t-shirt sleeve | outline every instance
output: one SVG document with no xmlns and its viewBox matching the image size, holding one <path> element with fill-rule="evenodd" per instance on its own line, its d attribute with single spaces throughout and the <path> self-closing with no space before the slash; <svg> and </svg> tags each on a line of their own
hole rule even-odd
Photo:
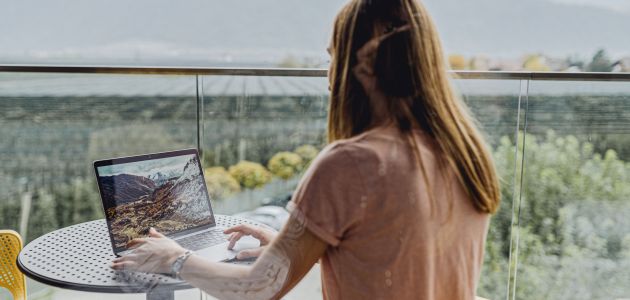
<svg viewBox="0 0 630 300">
<path fill-rule="evenodd" d="M 310 231 L 327 243 L 333 246 L 338 246 L 352 228 L 362 221 L 367 200 L 367 193 L 364 186 L 355 161 L 348 150 L 338 144 L 327 147 L 315 160 L 302 179 L 287 207 L 293 217 L 303 222 Z"/>
</svg>

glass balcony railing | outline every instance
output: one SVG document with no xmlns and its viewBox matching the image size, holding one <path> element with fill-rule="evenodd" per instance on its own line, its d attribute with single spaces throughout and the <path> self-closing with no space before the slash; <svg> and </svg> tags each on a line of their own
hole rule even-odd
<svg viewBox="0 0 630 300">
<path fill-rule="evenodd" d="M 199 148 L 215 212 L 227 214 L 243 213 L 264 205 L 284 206 L 309 160 L 324 146 L 328 100 L 328 84 L 325 70 L 122 68 L 0 66 L 0 228 L 18 230 L 28 241 L 54 229 L 104 217 L 90 163 L 97 159 L 187 148 Z M 629 297 L 630 270 L 630 183 L 630 74 L 460 72 L 453 82 L 486 134 L 501 176 L 503 202 L 500 211 L 492 220 L 478 295 L 491 299 L 610 299 Z M 318 299 L 319 277 L 310 273 L 289 299 Z M 34 292 L 44 298 L 61 299 L 71 292 L 34 285 Z M 266 174 L 253 181 L 235 175 L 243 172 Z M 293 164 L 276 164 L 273 157 L 297 157 Z"/>
</svg>

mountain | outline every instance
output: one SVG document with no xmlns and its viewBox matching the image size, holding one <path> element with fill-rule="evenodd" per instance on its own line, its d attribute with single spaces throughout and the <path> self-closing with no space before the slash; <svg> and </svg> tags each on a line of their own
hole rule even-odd
<svg viewBox="0 0 630 300">
<path fill-rule="evenodd" d="M 472 1 L 452 0 L 429 0 L 425 2 L 436 22 L 448 51 L 466 54 L 486 54 L 492 56 L 512 56 L 538 52 L 561 56 L 576 54 L 591 57 L 598 48 L 605 48 L 615 55 L 630 54 L 630 39 L 625 38 L 630 27 L 630 13 L 582 5 L 572 5 L 546 0 L 476 0 Z"/>
<path fill-rule="evenodd" d="M 156 187 L 155 183 L 151 180 L 145 177 L 126 174 L 121 174 L 119 175 L 107 176 L 101 178 L 102 193 L 102 197 L 105 201 L 106 207 L 110 207 L 134 201 L 140 198 L 145 197 L 153 193 Z"/>
<path fill-rule="evenodd" d="M 167 182 L 167 181 L 172 177 L 161 172 L 157 172 L 148 176 L 148 178 L 154 182 L 156 186 L 160 186 Z"/>
<path fill-rule="evenodd" d="M 138 197 L 135 201 L 107 209 L 108 216 L 114 220 L 110 223 L 114 232 L 119 233 L 114 236 L 114 241 L 117 246 L 122 246 L 130 239 L 145 234 L 149 227 L 153 227 L 166 234 L 195 226 L 208 224 L 212 221 L 207 200 L 203 178 L 200 171 L 197 159 L 193 158 L 185 164 L 181 176 L 168 179 L 149 194 Z"/>
<path fill-rule="evenodd" d="M 324 60 L 334 17 L 346 0 L 266 0 L 213 1 L 199 0 L 186 0 L 175 2 L 166 0 L 102 1 L 64 0 L 64 5 L 59 5 L 58 1 L 12 1 L 5 3 L 0 12 L 0 63 L 37 62 L 183 65 L 273 65 L 288 55 L 314 57 Z M 513 56 L 536 52 L 562 56 L 574 54 L 590 57 L 600 47 L 606 48 L 613 55 L 630 54 L 630 39 L 626 38 L 630 23 L 630 10 L 618 10 L 571 4 L 556 0 L 424 0 L 437 24 L 448 52 L 468 55 Z M 581 0 L 574 3 L 594 2 L 599 0 Z"/>
<path fill-rule="evenodd" d="M 197 158 L 192 158 L 185 166 L 182 175 L 173 182 L 171 187 L 168 188 L 168 193 L 162 197 L 158 196 L 161 190 L 166 190 L 161 188 L 155 191 L 152 197 L 155 202 L 170 202 L 174 207 L 179 217 L 194 222 L 204 217 L 208 210 L 208 206 L 205 186 Z"/>
<path fill-rule="evenodd" d="M 186 164 L 183 171 L 181 176 L 176 180 L 178 184 L 185 181 L 190 181 L 196 178 L 201 174 L 199 166 L 197 159 L 193 156 Z"/>
</svg>

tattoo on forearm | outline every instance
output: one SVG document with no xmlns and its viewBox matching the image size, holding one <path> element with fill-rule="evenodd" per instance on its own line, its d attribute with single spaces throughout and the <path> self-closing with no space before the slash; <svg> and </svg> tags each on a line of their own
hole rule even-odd
<svg viewBox="0 0 630 300">
<path fill-rule="evenodd" d="M 254 265 L 244 270 L 231 272 L 219 272 L 224 275 L 212 274 L 205 272 L 184 274 L 185 279 L 209 294 L 221 299 L 270 299 L 276 297 L 286 284 L 291 270 L 291 261 L 298 261 L 304 254 L 297 241 L 305 232 L 305 219 L 298 213 L 288 221 L 278 238 L 272 243 Z"/>
</svg>

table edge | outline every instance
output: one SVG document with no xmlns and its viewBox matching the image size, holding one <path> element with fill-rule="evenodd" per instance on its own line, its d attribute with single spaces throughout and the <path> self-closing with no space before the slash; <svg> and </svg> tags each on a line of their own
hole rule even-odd
<svg viewBox="0 0 630 300">
<path fill-rule="evenodd" d="M 131 286 L 123 288 L 119 286 L 80 285 L 73 285 L 66 282 L 43 276 L 31 271 L 22 264 L 20 260 L 20 256 L 18 255 L 16 262 L 18 269 L 26 276 L 31 279 L 50 286 L 71 290 L 96 293 L 109 293 L 116 294 L 120 293 L 129 294 L 136 294 L 145 293 L 156 290 L 177 290 L 194 289 L 194 287 L 184 282 L 176 284 L 161 284 L 153 288 L 147 288 L 140 286 Z"/>
<path fill-rule="evenodd" d="M 40 275 L 30 270 L 22 264 L 21 260 L 22 248 L 17 256 L 16 263 L 17 267 L 23 274 L 29 278 L 44 284 L 59 288 L 77 291 L 100 293 L 136 294 L 143 293 L 147 293 L 153 291 L 169 290 L 173 291 L 178 290 L 195 289 L 195 287 L 184 281 L 180 283 L 169 283 L 159 284 L 153 287 L 137 286 L 116 286 L 88 285 L 84 284 L 78 285 Z M 215 214 L 215 216 L 238 218 L 247 220 L 249 219 L 227 215 Z M 98 220 L 87 221 L 82 223 L 102 221 L 104 219 L 96 219 Z M 263 224 L 263 226 L 270 227 Z"/>
</svg>

